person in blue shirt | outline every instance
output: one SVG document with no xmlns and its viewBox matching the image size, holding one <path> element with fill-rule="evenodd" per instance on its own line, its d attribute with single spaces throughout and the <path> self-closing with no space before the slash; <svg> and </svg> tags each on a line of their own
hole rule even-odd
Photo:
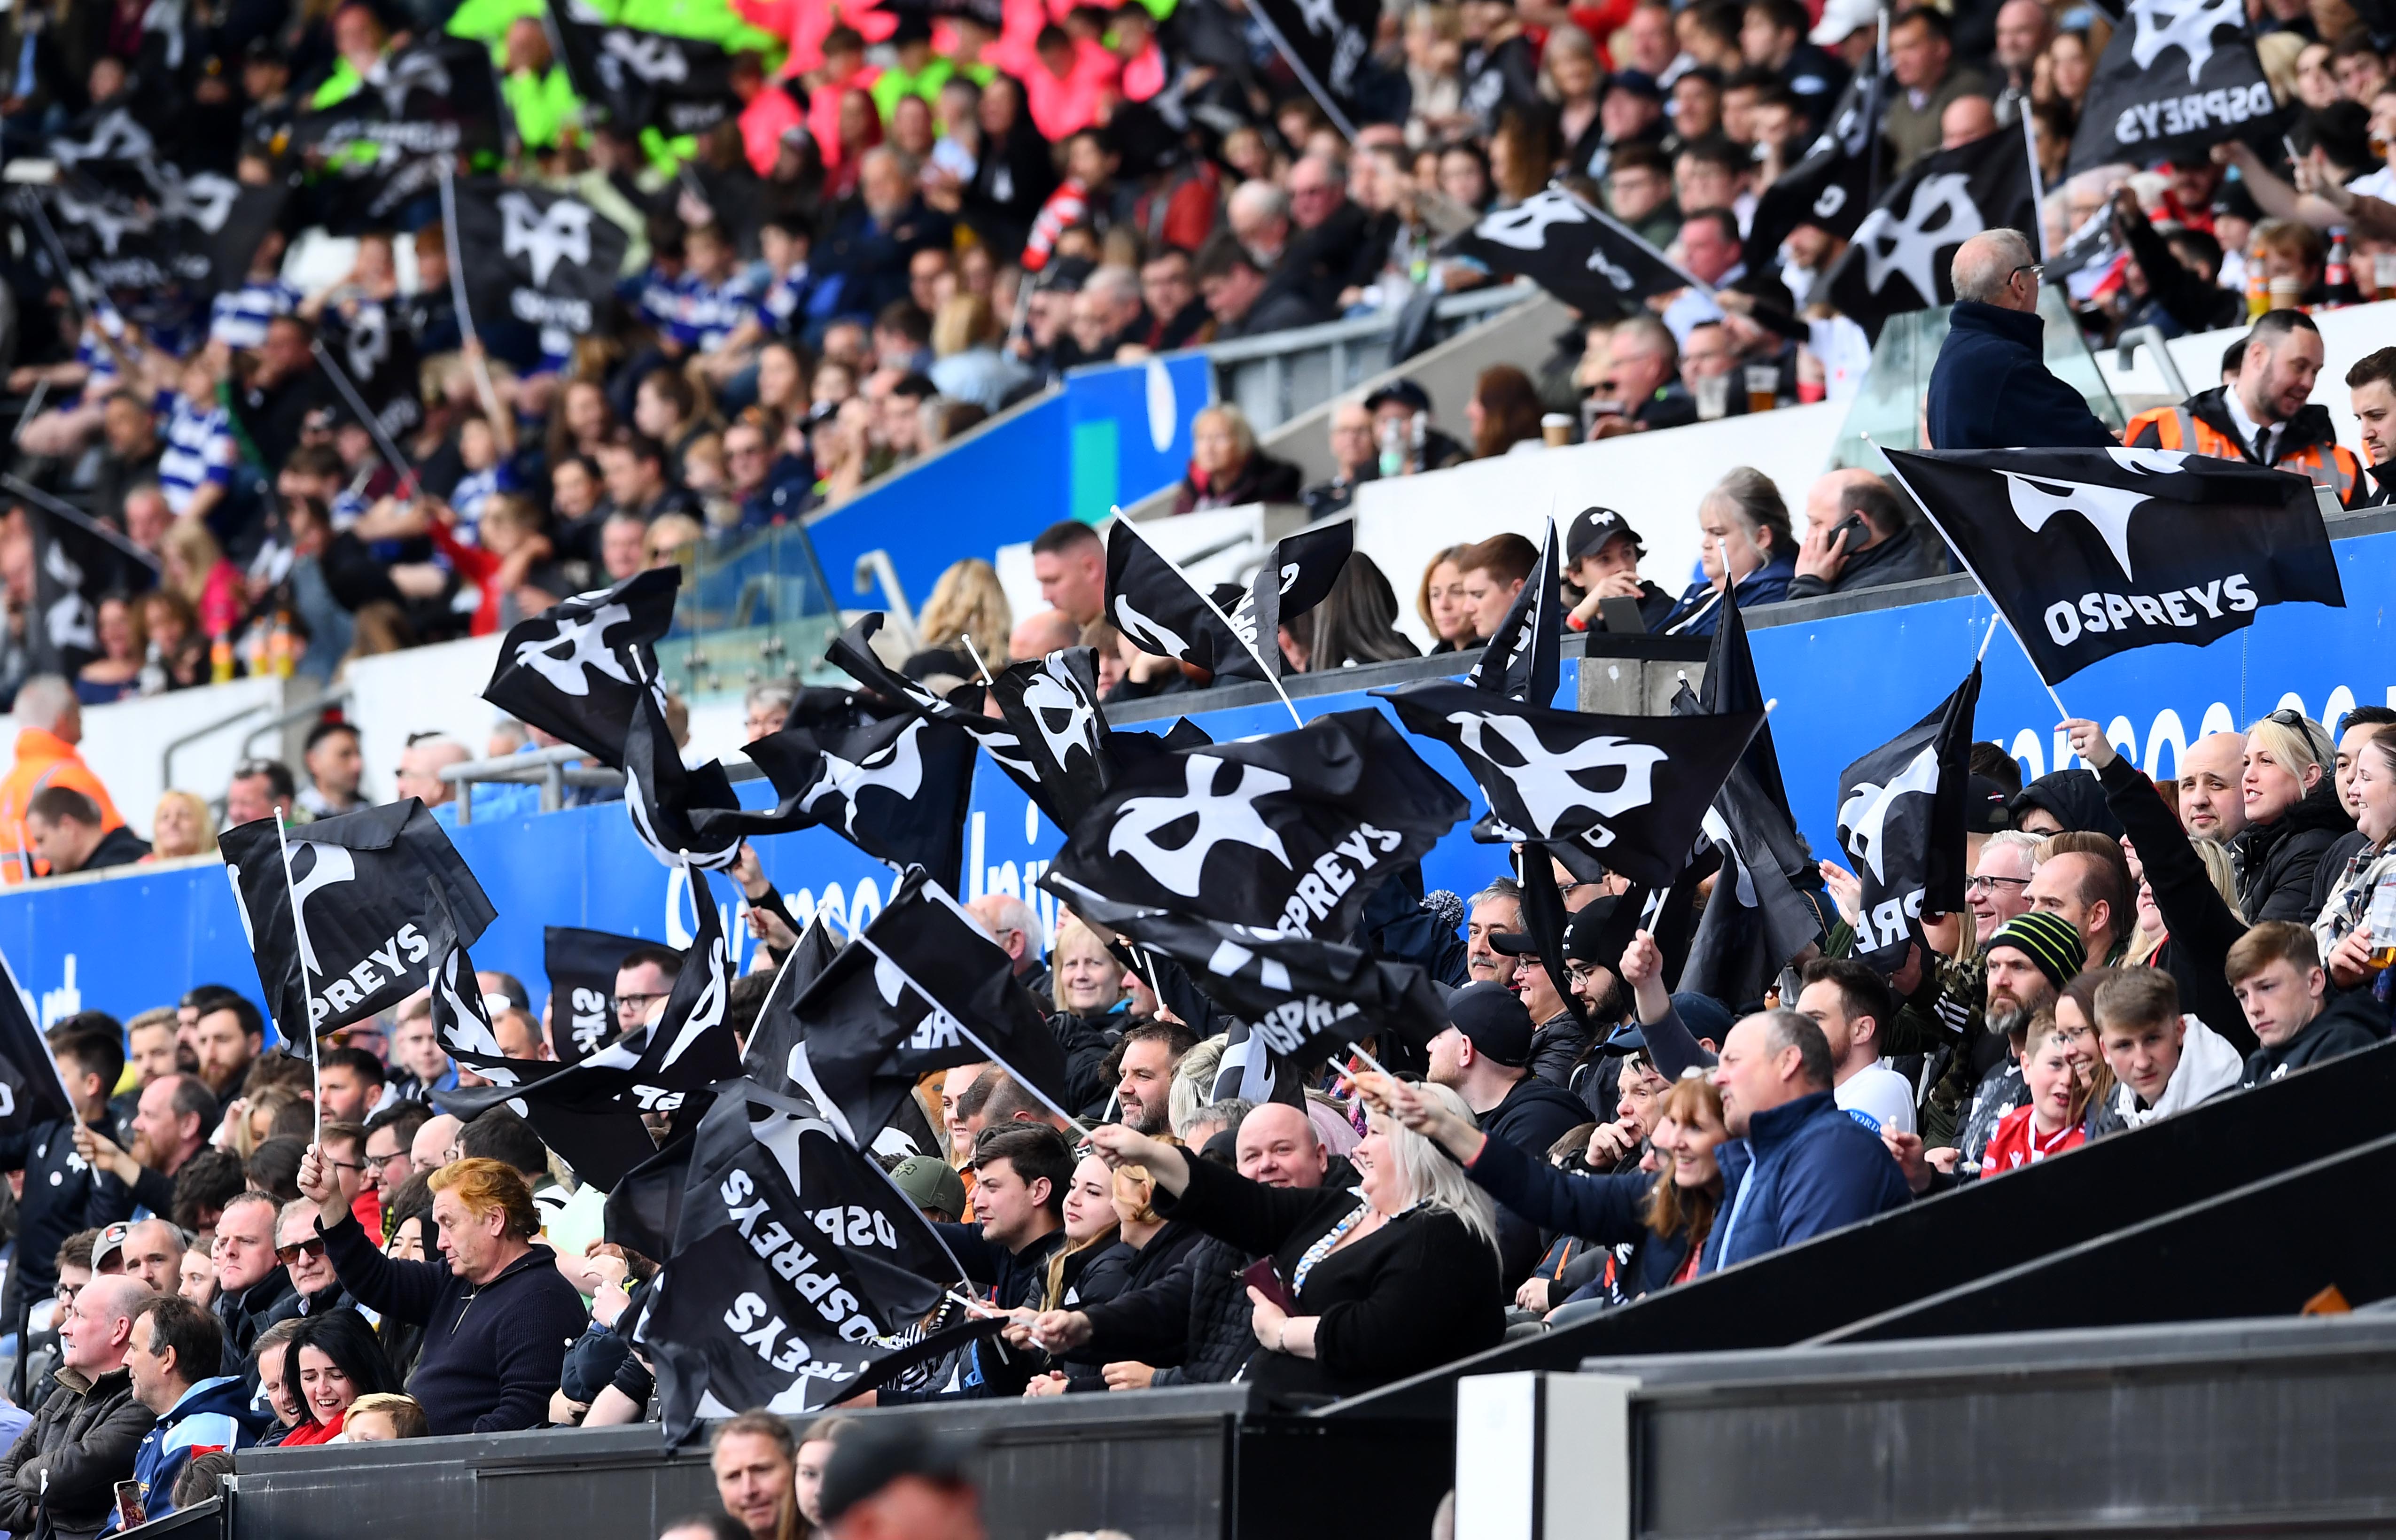
<svg viewBox="0 0 2396 1540">
<path fill-rule="evenodd" d="M 172 1495 L 178 1480 L 193 1457 L 248 1447 L 256 1442 L 260 1425 L 247 1405 L 243 1376 L 207 1374 L 220 1365 L 223 1334 L 211 1311 L 173 1294 L 152 1296 L 135 1311 L 125 1358 L 134 1398 L 158 1418 L 137 1448 L 133 1472 L 146 1517 L 153 1521 L 173 1511 Z M 119 1531 L 121 1513 L 113 1513 L 102 1533 Z"/>
<path fill-rule="evenodd" d="M 1790 512 L 1776 485 L 1760 471 L 1744 466 L 1734 469 L 1701 499 L 1697 514 L 1701 533 L 1700 578 L 1690 585 L 1660 629 L 1668 635 L 1711 635 L 1719 622 L 1723 590 L 1731 588 L 1740 610 L 1784 601 L 1794 575 L 1798 543 L 1793 535 Z"/>
</svg>

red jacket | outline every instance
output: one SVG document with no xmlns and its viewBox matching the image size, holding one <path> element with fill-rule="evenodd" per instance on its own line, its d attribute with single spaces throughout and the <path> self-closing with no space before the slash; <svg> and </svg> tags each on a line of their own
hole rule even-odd
<svg viewBox="0 0 2396 1540">
<path fill-rule="evenodd" d="M 1983 1179 L 2015 1170 L 2080 1146 L 2086 1140 L 2083 1123 L 2072 1123 L 2053 1135 L 2037 1135 L 2033 1124 L 2034 1109 L 2027 1105 L 2010 1111 L 2001 1120 L 1983 1155 L 1980 1175 Z"/>
</svg>

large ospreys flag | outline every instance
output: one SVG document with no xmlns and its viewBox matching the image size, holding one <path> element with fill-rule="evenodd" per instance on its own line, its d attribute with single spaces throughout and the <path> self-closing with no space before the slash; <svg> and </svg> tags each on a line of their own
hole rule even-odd
<svg viewBox="0 0 2396 1540">
<path fill-rule="evenodd" d="M 410 204 L 437 193 L 443 169 L 466 157 L 496 156 L 502 151 L 500 89 L 489 51 L 481 43 L 437 34 L 386 55 L 354 93 L 326 108 L 303 112 L 294 125 L 295 145 L 319 153 L 326 170 L 313 187 L 325 222 L 341 234 L 388 229 Z"/>
<path fill-rule="evenodd" d="M 1827 276 L 1829 299 L 1873 337 L 1891 316 L 1953 302 L 1951 266 L 1955 249 L 1973 235 L 2003 227 L 2023 232 L 2035 246 L 2039 234 L 2030 163 L 2022 135 L 2002 130 L 1951 150 L 1937 151 L 1917 162 L 1857 226 L 1850 246 Z"/>
<path fill-rule="evenodd" d="M 2267 131 L 2280 115 L 2241 0 L 2128 0 L 2127 13 L 2114 29 L 2088 88 L 2070 155 L 2070 172 L 2110 164 L 2150 165 L 2165 157 Z"/>
<path fill-rule="evenodd" d="M 2313 487 L 2303 474 L 2174 451 L 2084 448 L 1935 453 L 1885 452 L 1896 473 L 1993 602 L 2000 606 L 2043 679 L 2051 685 L 2112 654 L 2167 641 L 2202 644 L 2251 623 L 2260 606 L 2297 601 L 2344 607 L 2345 596 Z"/>
<path fill-rule="evenodd" d="M 0 1141 L 20 1137 L 37 1123 L 76 1121 L 73 1101 L 44 1038 L 30 1014 L 29 996 L 20 989 L 11 966 L 0 955 Z"/>
<path fill-rule="evenodd" d="M 1015 784 L 1055 819 L 1038 768 L 1013 725 L 1003 720 L 964 710 L 885 664 L 871 645 L 885 617 L 873 611 L 861 617 L 828 645 L 826 659 L 872 693 L 857 699 L 859 720 L 876 720 L 898 713 L 924 716 L 969 733 Z"/>
<path fill-rule="evenodd" d="M 1892 970 L 1903 962 L 1906 942 L 1920 936 L 1923 913 L 1958 914 L 1964 904 L 1966 808 L 1975 709 L 1982 680 L 1977 663 L 1963 683 L 1919 723 L 1846 767 L 1840 778 L 1839 841 L 1862 885 L 1862 914 L 1856 927 L 1855 955 Z"/>
<path fill-rule="evenodd" d="M 1321 715 L 1298 729 L 1238 742 L 1165 753 L 1125 772 L 1104 799 L 1073 830 L 1054 863 L 1058 874 L 1111 900 L 1236 923 L 1267 923 L 1285 933 L 1342 940 L 1353 933 L 1368 896 L 1383 881 L 1418 858 L 1469 811 L 1469 805 L 1378 711 L 1361 710 Z"/>
<path fill-rule="evenodd" d="M 1097 678 L 1097 656 L 1093 648 L 1072 647 L 1011 665 L 991 682 L 990 693 L 1034 770 L 1044 792 L 1038 805 L 1059 829 L 1071 830 L 1103 793 L 1116 773 Z"/>
<path fill-rule="evenodd" d="M 954 881 L 960 868 L 974 757 L 974 738 L 959 725 L 926 715 L 900 715 L 845 732 L 793 725 L 747 745 L 745 751 L 773 784 L 779 799 L 775 808 L 760 812 L 719 811 L 712 804 L 692 815 L 691 823 L 705 838 L 737 841 L 744 834 L 781 833 L 819 825 L 832 829 L 867 854 L 898 866 L 919 865 L 944 881 Z"/>
<path fill-rule="evenodd" d="M 1484 261 L 1496 270 L 1529 277 L 1560 300 L 1584 314 L 1604 318 L 1638 309 L 1647 299 L 1686 288 L 1707 287 L 1630 229 L 1556 184 L 1511 207 L 1494 211 L 1451 243 L 1451 250 Z"/>
<path fill-rule="evenodd" d="M 1355 96 L 1358 73 L 1370 60 L 1381 14 L 1377 0 L 1260 0 L 1249 13 L 1259 21 L 1300 81 L 1351 139 L 1360 115 Z"/>
<path fill-rule="evenodd" d="M 1118 518 L 1109 536 L 1106 603 L 1109 619 L 1142 650 L 1207 670 L 1218 683 L 1232 680 L 1277 681 L 1283 669 L 1277 631 L 1281 621 L 1312 607 L 1326 595 L 1352 551 L 1352 522 L 1278 541 L 1231 613 L 1221 612 L 1180 570 L 1153 549 L 1128 518 Z"/>
<path fill-rule="evenodd" d="M 198 299 L 240 285 L 259 243 L 278 219 L 289 192 L 286 185 L 245 186 L 212 171 L 187 176 L 172 163 L 148 157 L 128 167 L 139 182 L 128 192 L 110 163 L 65 167 L 50 193 L 60 238 L 70 260 L 100 288 L 153 293 L 174 287 Z"/>
<path fill-rule="evenodd" d="M 672 626 L 680 570 L 671 567 L 643 571 L 607 590 L 577 595 L 511 629 L 500 645 L 499 662 L 483 697 L 519 720 L 568 742 L 610 767 L 621 768 L 636 699 L 657 674 L 653 645 Z"/>
<path fill-rule="evenodd" d="M 1554 842 L 1583 835 L 1608 868 L 1643 883 L 1665 884 L 1679 871 L 1715 794 L 1764 718 L 1761 710 L 1726 716 L 1623 717 L 1547 710 L 1505 702 L 1465 685 L 1438 682 L 1382 693 L 1409 730 L 1454 748 L 1490 802 L 1497 838 Z"/>
<path fill-rule="evenodd" d="M 475 180 L 458 183 L 454 189 L 458 233 L 470 307 L 484 325 L 502 317 L 534 327 L 581 336 L 601 330 L 630 240 L 624 229 L 576 196 L 539 189 Z"/>
<path fill-rule="evenodd" d="M 617 1035 L 616 978 L 624 958 L 636 950 L 659 945 L 640 938 L 578 927 L 547 926 L 544 930 L 544 965 L 551 990 L 551 1025 L 552 1047 L 561 1063 L 575 1064 Z"/>
<path fill-rule="evenodd" d="M 882 1384 L 911 1368 L 1003 1328 L 1005 1320 L 953 1321 L 943 1308 L 946 1290 L 971 1287 L 934 1229 L 872 1162 L 801 1105 L 784 1103 L 741 1081 L 720 1092 L 693 1145 L 672 1250 L 633 1334 L 657 1367 L 666 1436 L 678 1442 L 700 1421 L 760 1406 L 782 1415 L 802 1414 Z"/>
<path fill-rule="evenodd" d="M 1545 709 L 1552 703 L 1560 683 L 1560 640 L 1564 609 L 1561 586 L 1562 567 L 1556 526 L 1549 519 L 1541 556 L 1468 674 L 1469 683 L 1480 691 L 1493 693 L 1502 699 Z"/>
<path fill-rule="evenodd" d="M 1750 272 L 1773 271 L 1782 244 L 1801 226 L 1811 225 L 1842 238 L 1850 238 L 1870 209 L 1884 153 L 1880 131 L 1884 83 L 1878 69 L 1866 69 L 1852 75 L 1827 126 L 1803 158 L 1760 194 L 1742 252 Z"/>
<path fill-rule="evenodd" d="M 1107 927 L 1184 966 L 1193 983 L 1229 1021 L 1230 1040 L 1225 1059 L 1245 1043 L 1240 1080 L 1222 1093 L 1256 1101 L 1268 1100 L 1281 1070 L 1302 1073 L 1359 1037 L 1396 1035 L 1418 1048 L 1447 1026 L 1446 1010 L 1421 967 L 1380 959 L 1354 947 L 1140 906 L 1115 904 L 1058 877 L 1046 883 L 1083 919 Z"/>
<path fill-rule="evenodd" d="M 239 825 L 221 835 L 220 845 L 270 1012 L 284 1041 L 296 1044 L 366 1018 L 426 987 L 451 949 L 472 945 L 497 915 L 477 882 L 423 803 L 413 798 L 289 828 L 289 876 L 273 818 Z"/>
<path fill-rule="evenodd" d="M 581 99 L 602 109 L 611 124 L 632 135 L 652 126 L 669 137 L 698 136 L 736 116 L 741 108 L 730 86 L 730 56 L 714 43 L 612 24 L 585 0 L 550 0 L 549 19 L 571 83 Z"/>
<path fill-rule="evenodd" d="M 71 676 L 100 655 L 96 609 L 100 600 L 113 593 L 141 592 L 157 584 L 158 562 L 111 527 L 53 499 L 29 497 L 21 501 L 33 544 L 34 604 L 25 640 L 38 670 Z"/>
</svg>

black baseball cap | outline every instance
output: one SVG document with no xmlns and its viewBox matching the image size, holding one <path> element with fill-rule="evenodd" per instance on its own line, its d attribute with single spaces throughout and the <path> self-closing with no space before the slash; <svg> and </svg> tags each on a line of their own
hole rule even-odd
<svg viewBox="0 0 2396 1540">
<path fill-rule="evenodd" d="M 1618 967 L 1619 956 L 1608 960 L 1597 950 L 1604 931 L 1613 919 L 1619 899 L 1614 896 L 1603 896 L 1591 901 L 1568 917 L 1564 934 L 1563 951 L 1565 959 L 1614 969 Z"/>
<path fill-rule="evenodd" d="M 1632 69 L 1615 72 L 1605 80 L 1605 89 L 1609 91 L 1618 90 L 1653 101 L 1661 102 L 1665 94 L 1656 77 L 1644 71 Z"/>
<path fill-rule="evenodd" d="M 1530 1055 L 1534 1029 L 1527 1009 L 1511 990 L 1496 981 L 1481 981 L 1455 990 L 1446 999 L 1450 1021 L 1472 1043 L 1476 1053 L 1510 1069 L 1524 1067 Z"/>
<path fill-rule="evenodd" d="M 1504 956 L 1519 958 L 1525 956 L 1537 957 L 1540 953 L 1537 939 L 1527 933 L 1491 933 L 1487 938 L 1493 949 Z"/>
<path fill-rule="evenodd" d="M 1970 777 L 1965 803 L 1965 825 L 1967 832 L 1986 834 L 2009 830 L 2014 826 L 2007 793 L 2002 785 L 1990 777 L 1975 775 Z"/>
<path fill-rule="evenodd" d="M 852 1507 L 876 1494 L 898 1480 L 912 1475 L 945 1487 L 967 1483 L 966 1464 L 978 1446 L 976 1439 L 952 1433 L 925 1431 L 915 1425 L 865 1419 L 837 1439 L 819 1492 L 824 1525 L 832 1526 Z"/>
<path fill-rule="evenodd" d="M 1569 524 L 1564 540 L 1564 560 L 1567 567 L 1603 550 L 1605 544 L 1617 536 L 1629 537 L 1636 555 L 1644 557 L 1645 553 L 1639 536 L 1619 511 L 1602 507 L 1590 507 L 1577 513 Z"/>
<path fill-rule="evenodd" d="M 1410 378 L 1401 378 L 1377 388 L 1364 398 L 1364 405 L 1368 412 L 1375 411 L 1383 404 L 1399 404 L 1415 413 L 1430 413 L 1432 404 L 1424 389 Z"/>
</svg>

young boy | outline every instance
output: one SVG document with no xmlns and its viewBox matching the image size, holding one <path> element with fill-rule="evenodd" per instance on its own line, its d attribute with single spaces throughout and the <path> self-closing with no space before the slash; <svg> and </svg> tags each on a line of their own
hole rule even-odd
<svg viewBox="0 0 2396 1540">
<path fill-rule="evenodd" d="M 2086 1138 L 2083 1125 L 2070 1117 L 2073 1080 L 2072 1062 L 2067 1039 L 2057 1031 L 2052 1012 L 2042 1011 L 2033 1017 L 2024 1061 L 2024 1074 L 2030 1100 L 2002 1118 L 1982 1159 L 1981 1179 L 2012 1171 L 2080 1146 Z"/>
<path fill-rule="evenodd" d="M 373 1393 L 358 1397 L 348 1409 L 342 1439 L 346 1442 L 383 1441 L 429 1436 L 429 1425 L 420 1404 L 411 1396 L 391 1393 Z"/>
<path fill-rule="evenodd" d="M 2243 1067 L 2235 1048 L 2192 1016 L 2181 1016 L 2176 983 L 2168 973 L 2156 967 L 2112 970 L 2096 989 L 2095 1002 L 2099 1047 L 2117 1082 L 2112 1110 L 2132 1129 L 2237 1086 Z"/>
</svg>

